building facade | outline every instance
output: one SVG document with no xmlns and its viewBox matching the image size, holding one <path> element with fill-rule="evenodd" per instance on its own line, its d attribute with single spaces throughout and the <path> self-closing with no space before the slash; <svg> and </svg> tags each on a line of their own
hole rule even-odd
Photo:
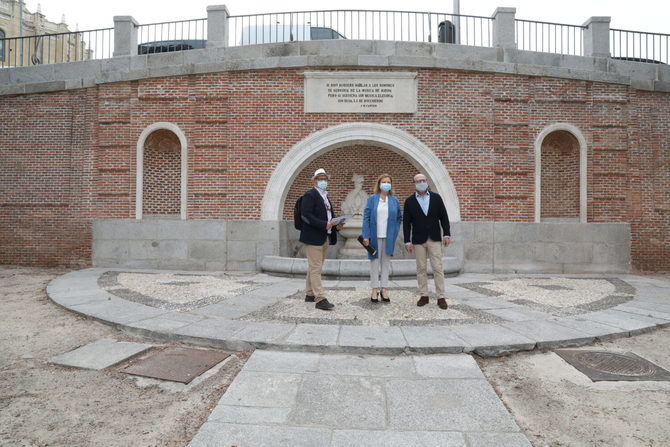
<svg viewBox="0 0 670 447">
<path fill-rule="evenodd" d="M 38 10 L 32 14 L 19 0 L 0 0 L 0 39 L 9 39 L 0 42 L 0 61 L 5 66 L 18 66 L 37 65 L 41 63 L 55 63 L 85 60 L 88 56 L 82 35 L 71 34 L 63 16 L 60 23 L 51 22 Z M 33 37 L 29 39 L 15 40 L 18 37 Z"/>
<path fill-rule="evenodd" d="M 512 49 L 474 48 L 456 45 L 341 40 L 332 42 L 293 42 L 114 58 L 112 65 L 94 60 L 74 71 L 53 72 L 50 85 L 26 82 L 26 76 L 40 77 L 35 68 L 13 69 L 23 74 L 22 82 L 8 81 L 1 97 L 0 150 L 2 154 L 0 237 L 0 263 L 35 265 L 120 265 L 142 267 L 233 269 L 260 269 L 264 256 L 300 256 L 291 220 L 293 203 L 311 184 L 311 173 L 319 166 L 332 173 L 330 193 L 337 207 L 352 188 L 352 174 L 364 174 L 368 193 L 379 173 L 390 173 L 401 199 L 412 193 L 412 175 L 426 172 L 433 189 L 444 195 L 454 227 L 453 255 L 462 257 L 465 271 L 581 271 L 670 270 L 670 72 L 667 67 L 626 61 L 603 62 L 599 57 L 545 55 Z M 411 80 L 415 93 L 399 102 L 402 111 L 310 111 L 310 96 L 319 94 L 305 81 L 312 76 L 343 77 L 350 79 L 384 79 L 397 75 Z"/>
</svg>

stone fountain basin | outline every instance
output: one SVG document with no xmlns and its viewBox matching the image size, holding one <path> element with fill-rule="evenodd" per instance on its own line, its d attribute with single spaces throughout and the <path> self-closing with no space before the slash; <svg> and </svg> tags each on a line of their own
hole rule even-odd
<svg viewBox="0 0 670 447">
<path fill-rule="evenodd" d="M 370 261 L 366 259 L 326 259 L 322 272 L 323 276 L 336 278 L 359 277 L 369 277 L 370 271 Z M 265 256 L 261 263 L 261 270 L 267 274 L 306 276 L 308 264 L 306 258 L 298 258 L 275 256 Z M 416 259 L 393 259 L 391 263 L 390 278 L 416 277 Z M 462 269 L 463 263 L 461 259 L 455 257 L 445 256 L 442 260 L 445 275 L 454 276 L 458 275 Z M 432 273 L 429 261 L 428 263 L 428 273 Z"/>
</svg>

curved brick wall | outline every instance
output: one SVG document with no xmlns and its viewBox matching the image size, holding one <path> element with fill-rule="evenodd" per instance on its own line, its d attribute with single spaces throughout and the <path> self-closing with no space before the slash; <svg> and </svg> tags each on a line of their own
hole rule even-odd
<svg viewBox="0 0 670 447">
<path fill-rule="evenodd" d="M 291 146 L 312 132 L 340 123 L 364 121 L 394 125 L 420 139 L 442 159 L 456 186 L 463 220 L 532 222 L 534 214 L 534 140 L 544 127 L 557 122 L 569 123 L 581 129 L 588 144 L 588 222 L 631 222 L 633 266 L 650 270 L 670 269 L 670 140 L 670 102 L 666 93 L 635 90 L 629 86 L 555 78 L 436 69 L 408 69 L 418 72 L 418 109 L 416 114 L 303 114 L 303 68 L 210 73 L 104 84 L 90 88 L 51 93 L 0 97 L 0 110 L 12 110 L 0 122 L 0 153 L 4 168 L 1 173 L 0 262 L 28 264 L 77 264 L 90 262 L 90 231 L 92 218 L 134 218 L 136 140 L 145 127 L 159 121 L 169 121 L 181 127 L 188 141 L 188 219 L 259 219 L 261 197 L 271 172 Z"/>
</svg>

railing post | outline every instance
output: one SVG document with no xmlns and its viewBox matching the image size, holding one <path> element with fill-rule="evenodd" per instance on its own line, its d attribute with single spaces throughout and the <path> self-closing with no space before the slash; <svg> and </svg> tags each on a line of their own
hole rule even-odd
<svg viewBox="0 0 670 447">
<path fill-rule="evenodd" d="M 516 8 L 510 7 L 497 7 L 493 14 L 493 47 L 516 49 L 517 45 L 515 39 L 515 18 Z"/>
<path fill-rule="evenodd" d="M 213 47 L 228 47 L 228 22 L 229 12 L 225 5 L 213 5 L 207 7 L 207 41 L 206 45 L 208 48 Z"/>
<path fill-rule="evenodd" d="M 594 17 L 590 17 L 583 25 L 585 28 L 583 34 L 583 38 L 584 56 L 599 57 L 610 57 L 610 22 L 611 18 L 607 16 L 598 16 Z"/>
<path fill-rule="evenodd" d="M 138 22 L 131 16 L 114 16 L 114 47 L 113 56 L 125 56 L 138 55 L 137 46 Z"/>
</svg>

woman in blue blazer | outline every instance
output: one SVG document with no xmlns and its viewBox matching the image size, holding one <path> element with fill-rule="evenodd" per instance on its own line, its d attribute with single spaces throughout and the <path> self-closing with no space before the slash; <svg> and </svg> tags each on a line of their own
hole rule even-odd
<svg viewBox="0 0 670 447">
<path fill-rule="evenodd" d="M 364 245 L 371 245 L 378 250 L 374 256 L 368 254 L 368 258 L 371 260 L 370 273 L 372 291 L 371 302 L 378 303 L 379 290 L 381 285 L 381 302 L 390 302 L 387 290 L 389 281 L 390 259 L 394 252 L 395 242 L 399 233 L 402 217 L 398 199 L 394 195 L 391 175 L 383 174 L 378 177 L 375 187 L 375 193 L 368 198 L 364 213 L 362 231 Z"/>
</svg>

